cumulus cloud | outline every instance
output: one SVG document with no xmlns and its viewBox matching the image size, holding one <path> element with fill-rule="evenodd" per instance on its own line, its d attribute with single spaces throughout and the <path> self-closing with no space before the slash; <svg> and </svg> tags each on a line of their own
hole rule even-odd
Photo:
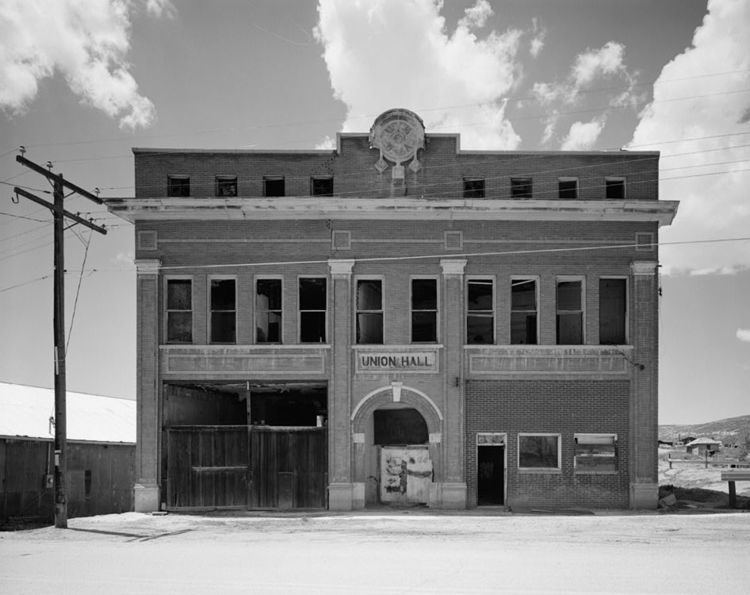
<svg viewBox="0 0 750 595">
<path fill-rule="evenodd" d="M 334 96 L 346 105 L 347 113 L 342 131 L 367 131 L 375 116 L 390 108 L 402 107 L 414 110 L 423 118 L 428 132 L 461 131 L 463 148 L 514 149 L 521 141 L 505 116 L 506 98 L 518 83 L 521 73 L 516 59 L 524 32 L 516 29 L 478 33 L 479 29 L 486 26 L 492 11 L 490 4 L 484 0 L 467 9 L 451 34 L 440 11 L 442 4 L 429 0 L 320 0 L 315 38 L 322 44 Z"/>
<path fill-rule="evenodd" d="M 663 229 L 661 239 L 665 242 L 679 242 L 748 236 L 750 228 L 750 205 L 746 192 L 750 188 L 749 151 L 742 134 L 750 133 L 750 125 L 745 118 L 750 100 L 747 90 L 750 86 L 750 1 L 710 0 L 702 25 L 695 31 L 691 46 L 664 67 L 653 87 L 653 101 L 644 110 L 630 145 L 634 149 L 660 150 L 660 199 L 680 201 L 679 213 L 671 226 Z M 750 266 L 750 241 L 664 247 L 660 255 L 666 272 L 698 270 L 731 270 Z"/>
<path fill-rule="evenodd" d="M 737 339 L 744 342 L 750 342 L 750 329 L 737 329 L 736 334 Z"/>
<path fill-rule="evenodd" d="M 533 29 L 532 34 L 533 36 L 530 43 L 530 48 L 529 50 L 532 57 L 537 58 L 543 49 L 547 33 L 546 29 L 540 26 L 536 18 L 532 18 Z"/>
<path fill-rule="evenodd" d="M 582 122 L 578 121 L 572 124 L 568 133 L 561 146 L 561 150 L 589 150 L 594 146 L 605 125 L 606 118 L 600 117 L 587 122 Z"/>
<path fill-rule="evenodd" d="M 148 127 L 155 116 L 154 104 L 139 92 L 137 83 L 130 72 L 126 57 L 130 47 L 131 13 L 142 6 L 152 15 L 169 15 L 174 10 L 170 0 L 147 0 L 146 5 L 138 5 L 128 0 L 57 0 L 51 3 L 40 0 L 6 0 L 0 4 L 0 109 L 15 115 L 23 113 L 37 95 L 40 81 L 60 72 L 70 88 L 85 103 L 101 110 L 111 117 L 119 119 L 120 128 Z"/>
</svg>

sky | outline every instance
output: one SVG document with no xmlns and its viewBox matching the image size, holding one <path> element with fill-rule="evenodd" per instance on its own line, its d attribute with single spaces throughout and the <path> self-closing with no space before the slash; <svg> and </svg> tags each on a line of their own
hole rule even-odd
<svg viewBox="0 0 750 595">
<path fill-rule="evenodd" d="M 660 150 L 660 199 L 681 201 L 673 225 L 661 229 L 660 423 L 698 423 L 750 413 L 750 105 L 750 0 L 477 0 L 435 2 L 431 0 L 235 0 L 0 0 L 0 381 L 52 387 L 52 226 L 50 212 L 22 197 L 15 203 L 12 188 L 16 184 L 51 200 L 47 181 L 14 161 L 21 145 L 28 159 L 51 166 L 75 184 L 108 198 L 134 195 L 132 147 L 306 149 L 332 147 L 337 132 L 367 132 L 378 114 L 395 106 L 413 110 L 423 118 L 428 133 L 459 132 L 463 149 L 574 150 Z M 106 237 L 78 225 L 65 232 L 68 390 L 135 398 L 135 274 L 132 226 L 91 201 L 71 195 L 65 207 L 108 227 Z"/>
</svg>

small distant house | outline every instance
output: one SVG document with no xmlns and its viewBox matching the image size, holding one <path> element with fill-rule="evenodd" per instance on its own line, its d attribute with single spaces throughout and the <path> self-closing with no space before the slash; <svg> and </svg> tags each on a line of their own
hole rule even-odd
<svg viewBox="0 0 750 595">
<path fill-rule="evenodd" d="M 689 454 L 706 455 L 704 454 L 712 455 L 720 451 L 722 444 L 721 442 L 713 439 L 714 438 L 697 438 L 686 445 L 687 452 Z"/>
</svg>

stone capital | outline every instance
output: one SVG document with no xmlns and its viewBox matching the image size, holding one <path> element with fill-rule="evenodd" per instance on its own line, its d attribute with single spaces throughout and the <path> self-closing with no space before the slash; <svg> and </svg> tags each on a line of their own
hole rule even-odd
<svg viewBox="0 0 750 595">
<path fill-rule="evenodd" d="M 137 274 L 138 276 L 147 275 L 158 275 L 160 270 L 161 262 L 159 259 L 136 259 L 134 262 L 136 266 Z"/>
<path fill-rule="evenodd" d="M 631 263 L 631 270 L 633 275 L 652 275 L 656 272 L 658 265 L 658 261 L 635 261 Z"/>
<path fill-rule="evenodd" d="M 467 261 L 466 259 L 441 259 L 440 264 L 442 268 L 444 276 L 462 276 L 464 273 L 464 271 Z"/>
<path fill-rule="evenodd" d="M 329 268 L 332 276 L 337 277 L 351 277 L 353 266 L 355 261 L 352 259 L 332 259 L 328 261 Z"/>
</svg>

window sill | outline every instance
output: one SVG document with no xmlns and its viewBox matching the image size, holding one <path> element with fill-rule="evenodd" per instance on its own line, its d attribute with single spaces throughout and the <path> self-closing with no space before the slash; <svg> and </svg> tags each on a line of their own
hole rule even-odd
<svg viewBox="0 0 750 595">
<path fill-rule="evenodd" d="M 518 468 L 519 474 L 537 474 L 560 475 L 562 474 L 562 470 L 558 468 L 553 469 L 551 468 Z"/>
</svg>

